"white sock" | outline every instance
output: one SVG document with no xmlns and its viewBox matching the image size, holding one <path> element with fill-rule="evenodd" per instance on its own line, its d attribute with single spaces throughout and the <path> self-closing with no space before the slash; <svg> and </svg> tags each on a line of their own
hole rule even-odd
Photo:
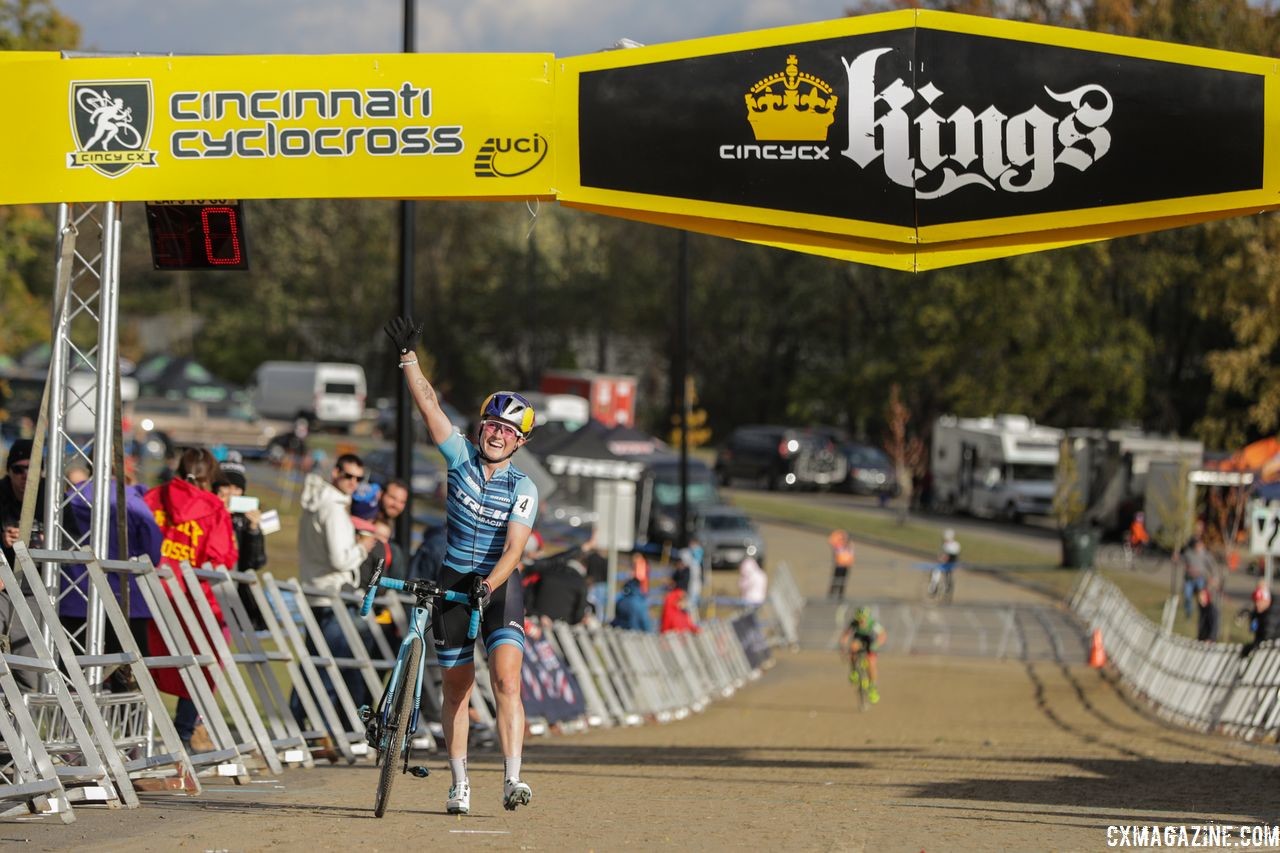
<svg viewBox="0 0 1280 853">
<path fill-rule="evenodd" d="M 520 777 L 521 764 L 522 760 L 521 756 L 504 757 L 504 780 L 518 780 Z"/>
<path fill-rule="evenodd" d="M 453 784 L 468 781 L 467 770 L 467 759 L 465 758 L 450 758 L 449 763 Z"/>
</svg>

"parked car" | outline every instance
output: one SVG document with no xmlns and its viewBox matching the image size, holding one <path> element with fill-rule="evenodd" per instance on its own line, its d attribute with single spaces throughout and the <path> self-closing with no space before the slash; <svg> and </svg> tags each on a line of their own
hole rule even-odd
<svg viewBox="0 0 1280 853">
<path fill-rule="evenodd" d="M 854 494 L 896 496 L 900 491 L 894 464 L 884 451 L 872 446 L 855 443 L 846 443 L 840 447 L 848 462 L 848 474 L 844 484 L 846 490 Z"/>
<path fill-rule="evenodd" d="M 274 439 L 291 432 L 293 427 L 289 422 L 262 418 L 248 403 L 234 400 L 204 401 L 186 399 L 140 398 L 127 405 L 127 417 L 133 427 L 132 434 L 135 441 L 153 455 L 160 455 L 173 448 L 186 446 L 225 447 L 230 450 L 237 450 L 247 458 L 264 457 Z"/>
<path fill-rule="evenodd" d="M 748 480 L 761 483 L 771 490 L 785 488 L 828 487 L 843 483 L 847 473 L 847 461 L 833 438 L 815 430 L 780 426 L 746 426 L 735 429 L 718 452 L 715 462 L 715 471 L 720 484 L 727 486 L 738 480 Z"/>
<path fill-rule="evenodd" d="M 748 555 L 764 566 L 765 550 L 763 540 L 753 520 L 739 508 L 721 504 L 702 507 L 695 530 L 695 535 L 704 548 L 706 565 L 713 570 L 727 568 L 736 569 Z"/>
</svg>

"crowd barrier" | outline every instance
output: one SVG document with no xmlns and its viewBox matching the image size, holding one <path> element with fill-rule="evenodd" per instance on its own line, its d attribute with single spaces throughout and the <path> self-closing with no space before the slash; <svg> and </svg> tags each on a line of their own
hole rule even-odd
<svg viewBox="0 0 1280 853">
<path fill-rule="evenodd" d="M 76 803 L 129 809 L 139 806 L 138 790 L 199 794 L 210 777 L 241 785 L 256 773 L 278 774 L 286 767 L 313 767 L 318 758 L 351 763 L 371 757 L 358 705 L 377 702 L 408 622 L 412 601 L 399 592 L 383 591 L 370 615 L 359 616 L 360 595 L 351 592 L 336 596 L 304 584 L 259 573 L 182 565 L 178 573 L 146 561 L 99 561 L 88 552 L 28 550 L 18 542 L 15 567 L 0 557 L 0 580 L 13 605 L 14 618 L 31 640 L 30 654 L 0 649 L 0 817 L 36 814 L 71 823 Z M 722 599 L 696 633 L 652 634 L 593 625 L 556 623 L 528 638 L 522 689 L 531 733 L 681 720 L 734 693 L 773 663 L 774 649 L 796 647 L 802 599 L 785 563 L 772 571 L 769 598 L 760 608 Z M 80 655 L 56 614 L 61 589 L 47 590 L 39 566 L 83 565 L 88 584 L 100 600 L 116 652 Z M 176 671 L 203 721 L 210 744 L 183 744 L 152 673 Z M 109 579 L 122 589 L 133 578 L 165 644 L 164 654 L 142 655 Z M 435 750 L 430 721 L 439 719 L 441 675 L 428 644 L 428 678 L 424 680 L 423 712 L 428 721 L 414 747 Z M 477 688 L 471 692 L 476 719 L 492 727 L 494 703 L 482 650 L 477 650 Z M 101 685 L 117 669 L 129 675 L 113 693 Z M 329 641 L 337 631 L 346 641 L 350 655 L 335 655 Z M 204 581 L 211 590 L 222 620 L 204 594 L 185 594 Z M 40 676 L 38 690 L 19 684 L 21 674 Z"/>
<path fill-rule="evenodd" d="M 1240 644 L 1202 642 L 1164 633 L 1159 626 L 1142 616 L 1114 584 L 1093 572 L 1084 575 L 1071 596 L 1071 607 L 1092 630 L 1101 630 L 1106 656 L 1125 685 L 1152 706 L 1156 713 L 1167 720 L 1196 730 L 1220 733 L 1247 740 L 1276 740 L 1280 733 L 1280 641 L 1263 642 L 1245 658 Z"/>
</svg>

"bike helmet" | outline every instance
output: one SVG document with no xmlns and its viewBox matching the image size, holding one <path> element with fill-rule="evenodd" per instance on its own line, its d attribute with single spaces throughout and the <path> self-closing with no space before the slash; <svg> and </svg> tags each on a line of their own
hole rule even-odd
<svg viewBox="0 0 1280 853">
<path fill-rule="evenodd" d="M 535 417 L 535 410 L 528 401 L 518 393 L 506 391 L 499 391 L 490 395 L 481 407 L 480 416 L 481 421 L 496 420 L 512 425 L 526 439 L 532 431 Z"/>
<path fill-rule="evenodd" d="M 854 621 L 859 623 L 868 622 L 871 618 L 871 610 L 867 607 L 863 606 L 856 609 L 854 616 Z"/>
</svg>

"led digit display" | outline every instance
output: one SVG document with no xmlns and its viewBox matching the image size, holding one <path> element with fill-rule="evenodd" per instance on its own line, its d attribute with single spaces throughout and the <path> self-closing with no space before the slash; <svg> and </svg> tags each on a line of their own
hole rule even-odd
<svg viewBox="0 0 1280 853">
<path fill-rule="evenodd" d="M 248 270 L 248 264 L 241 203 L 234 200 L 183 200 L 146 203 L 146 211 L 154 268 L 160 270 L 202 270 L 217 269 Z"/>
</svg>

